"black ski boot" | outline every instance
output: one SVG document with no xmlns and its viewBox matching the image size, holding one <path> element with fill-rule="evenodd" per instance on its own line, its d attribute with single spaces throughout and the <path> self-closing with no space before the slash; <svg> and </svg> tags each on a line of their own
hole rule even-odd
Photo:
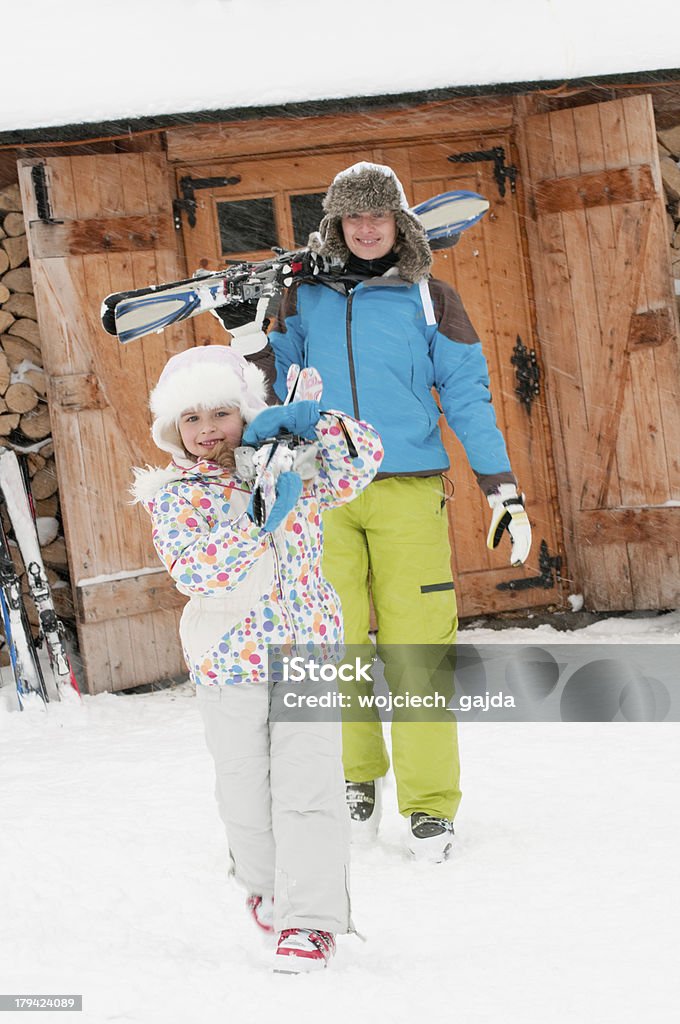
<svg viewBox="0 0 680 1024">
<path fill-rule="evenodd" d="M 452 821 L 422 812 L 416 812 L 411 815 L 408 842 L 408 848 L 417 860 L 439 863 L 447 859 L 452 846 L 454 830 Z"/>
<path fill-rule="evenodd" d="M 353 782 L 346 780 L 346 799 L 350 816 L 352 842 L 364 842 L 373 840 L 377 833 L 382 811 L 381 788 L 382 780 L 378 779 L 365 782 Z"/>
</svg>

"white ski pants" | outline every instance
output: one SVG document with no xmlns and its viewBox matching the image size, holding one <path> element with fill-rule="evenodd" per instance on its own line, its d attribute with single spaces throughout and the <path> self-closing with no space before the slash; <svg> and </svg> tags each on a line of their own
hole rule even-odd
<svg viewBox="0 0 680 1024">
<path fill-rule="evenodd" d="M 197 698 L 204 725 L 207 744 L 216 766 L 216 800 L 226 832 L 235 877 L 251 895 L 274 896 L 274 930 L 298 927 L 320 929 L 338 934 L 352 930 L 349 893 L 349 823 L 341 756 L 341 723 L 308 721 L 269 721 L 269 695 L 266 683 L 213 686 L 197 685 Z"/>
</svg>

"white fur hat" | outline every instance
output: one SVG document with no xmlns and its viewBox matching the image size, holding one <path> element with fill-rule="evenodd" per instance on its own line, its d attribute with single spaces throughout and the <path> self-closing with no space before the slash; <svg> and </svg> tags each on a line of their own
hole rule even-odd
<svg viewBox="0 0 680 1024">
<path fill-rule="evenodd" d="M 264 374 L 257 366 L 247 361 L 227 346 L 211 345 L 188 349 L 170 358 L 163 370 L 157 385 L 151 392 L 149 405 L 154 417 L 152 436 L 157 447 L 177 458 L 186 459 L 178 427 L 179 417 L 188 409 L 207 409 L 221 407 L 238 407 L 245 422 L 250 422 L 266 405 L 267 386 Z"/>
</svg>

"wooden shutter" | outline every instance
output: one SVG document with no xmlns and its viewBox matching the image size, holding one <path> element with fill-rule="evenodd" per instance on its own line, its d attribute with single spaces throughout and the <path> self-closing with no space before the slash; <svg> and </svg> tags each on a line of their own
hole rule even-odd
<svg viewBox="0 0 680 1024">
<path fill-rule="evenodd" d="M 185 324 L 123 347 L 100 326 L 100 305 L 105 294 L 184 276 L 177 255 L 165 158 L 161 153 L 49 158 L 43 161 L 20 161 L 19 169 L 45 366 L 50 380 L 49 399 L 64 528 L 77 609 L 79 642 L 89 691 L 116 690 L 161 679 L 185 671 L 176 629 L 182 602 L 150 543 L 150 520 L 143 510 L 129 504 L 133 465 L 163 464 L 166 460 L 151 442 L 148 394 L 169 355 L 193 343 L 191 330 Z M 39 219 L 32 170 L 36 162 L 44 165 L 52 220 Z"/>
<path fill-rule="evenodd" d="M 526 150 L 532 188 L 529 205 L 536 227 L 534 260 L 540 342 L 546 369 L 558 483 L 570 568 L 591 609 L 675 608 L 680 594 L 680 369 L 677 316 L 671 286 L 666 218 L 650 96 L 637 97 L 532 116 L 526 120 Z"/>
</svg>

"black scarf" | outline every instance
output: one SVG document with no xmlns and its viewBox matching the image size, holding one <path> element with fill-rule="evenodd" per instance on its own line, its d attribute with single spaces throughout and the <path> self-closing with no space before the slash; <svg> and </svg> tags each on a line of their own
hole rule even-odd
<svg viewBox="0 0 680 1024">
<path fill-rule="evenodd" d="M 399 255 L 392 250 L 383 257 L 373 260 L 366 260 L 351 254 L 344 268 L 344 274 L 351 279 L 343 281 L 345 288 L 348 294 L 359 281 L 381 276 L 398 263 Z"/>
</svg>

